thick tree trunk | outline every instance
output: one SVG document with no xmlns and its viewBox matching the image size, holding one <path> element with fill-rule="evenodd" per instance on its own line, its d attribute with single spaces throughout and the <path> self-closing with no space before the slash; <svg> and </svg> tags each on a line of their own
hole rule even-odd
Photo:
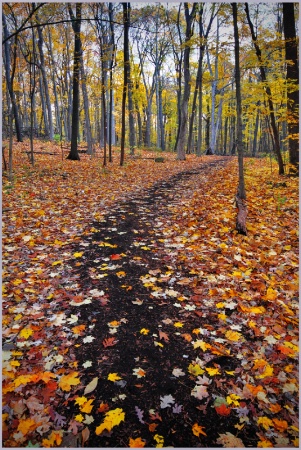
<svg viewBox="0 0 301 450">
<path fill-rule="evenodd" d="M 72 119 L 71 142 L 71 149 L 67 159 L 74 160 L 80 160 L 78 149 L 79 116 L 79 108 L 80 104 L 79 99 L 79 86 L 81 46 L 80 30 L 81 28 L 81 10 L 82 4 L 77 2 L 76 7 L 76 19 L 72 23 L 73 28 L 75 36 L 74 55 L 73 80 L 73 90 L 72 113 Z M 74 18 L 71 5 L 68 4 L 69 11 L 71 19 Z"/>
<path fill-rule="evenodd" d="M 126 100 L 128 84 L 128 79 L 129 57 L 129 36 L 130 14 L 130 3 L 122 3 L 123 7 L 123 13 L 124 35 L 124 81 L 123 85 L 122 106 L 122 117 L 121 140 L 120 166 L 123 166 L 124 162 L 125 154 L 125 126 Z"/>
<path fill-rule="evenodd" d="M 293 87 L 289 86 L 287 95 L 288 99 L 287 109 L 288 113 L 289 148 L 289 161 L 294 167 L 296 173 L 299 173 L 299 87 L 298 46 L 296 36 L 294 8 L 294 3 L 283 3 L 283 25 L 285 41 L 285 49 L 287 64 L 287 72 L 286 77 L 289 85 L 293 84 Z"/>
<path fill-rule="evenodd" d="M 13 85 L 16 63 L 17 39 L 17 34 L 15 38 L 14 51 L 14 61 L 12 69 L 12 73 L 10 73 L 11 60 L 10 55 L 9 41 L 6 40 L 4 44 L 4 61 L 5 71 L 7 86 L 11 101 L 12 105 L 13 112 L 15 124 L 16 133 L 18 142 L 22 142 L 21 123 L 20 125 L 19 111 L 14 92 Z M 2 11 L 3 32 L 4 40 L 8 38 L 8 33 L 5 15 Z"/>
<path fill-rule="evenodd" d="M 242 140 L 243 136 L 242 108 L 240 74 L 240 57 L 239 38 L 237 20 L 237 3 L 231 3 L 232 7 L 234 27 L 235 53 L 235 74 L 236 96 L 237 118 L 237 142 L 238 154 L 239 176 L 239 181 L 236 199 L 236 203 L 238 211 L 236 226 L 238 233 L 246 235 L 247 233 L 246 226 L 247 208 L 245 203 L 246 197 L 243 166 L 243 144 Z"/>
</svg>

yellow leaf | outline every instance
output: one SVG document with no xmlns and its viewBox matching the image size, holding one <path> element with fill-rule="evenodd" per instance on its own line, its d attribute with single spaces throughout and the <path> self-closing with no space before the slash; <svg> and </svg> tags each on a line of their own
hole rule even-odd
<svg viewBox="0 0 301 450">
<path fill-rule="evenodd" d="M 28 418 L 26 419 L 20 419 L 17 430 L 21 432 L 24 436 L 29 432 L 34 430 L 38 425 L 32 418 Z"/>
<path fill-rule="evenodd" d="M 117 373 L 110 373 L 107 378 L 110 381 L 114 382 L 120 380 L 121 380 L 121 379 L 120 375 L 119 377 Z"/>
<path fill-rule="evenodd" d="M 230 395 L 226 397 L 226 402 L 227 400 L 228 405 L 233 404 L 236 406 L 239 406 L 239 402 L 237 400 L 241 398 L 238 395 L 234 394 L 230 394 Z"/>
<path fill-rule="evenodd" d="M 16 286 L 23 283 L 23 280 L 19 279 L 16 279 L 11 283 Z"/>
<path fill-rule="evenodd" d="M 197 364 L 190 364 L 188 368 L 188 372 L 194 376 L 202 375 L 205 371 Z"/>
<path fill-rule="evenodd" d="M 21 314 L 18 314 L 18 315 L 14 317 L 14 321 L 17 321 L 23 317 Z"/>
<path fill-rule="evenodd" d="M 106 429 L 109 433 L 113 427 L 119 425 L 122 420 L 123 422 L 125 418 L 125 414 L 121 408 L 117 408 L 114 410 L 109 411 L 105 414 L 105 418 L 103 422 L 97 427 L 95 431 L 97 435 L 100 435 Z"/>
<path fill-rule="evenodd" d="M 143 246 L 139 248 L 142 248 L 140 249 L 146 250 L 150 250 L 152 249 L 146 246 Z"/>
<path fill-rule="evenodd" d="M 146 335 L 148 334 L 150 330 L 145 328 L 142 328 L 140 331 L 141 334 Z"/>
<path fill-rule="evenodd" d="M 125 275 L 127 274 L 123 271 L 120 271 L 115 274 L 120 278 L 127 276 Z"/>
<path fill-rule="evenodd" d="M 193 345 L 194 349 L 199 348 L 201 348 L 204 352 L 208 349 L 211 348 L 211 345 L 201 340 L 196 340 L 198 341 L 193 342 Z"/>
<path fill-rule="evenodd" d="M 227 372 L 227 374 L 232 376 L 233 375 L 235 374 L 235 371 L 225 371 L 226 374 Z"/>
<path fill-rule="evenodd" d="M 80 406 L 86 403 L 89 400 L 84 396 L 80 397 L 79 397 L 75 400 L 75 404 L 80 405 Z"/>
<path fill-rule="evenodd" d="M 83 406 L 80 407 L 80 411 L 88 414 L 92 411 L 94 405 L 92 405 L 92 403 L 94 400 L 95 399 L 90 399 L 90 400 L 86 402 Z"/>
<path fill-rule="evenodd" d="M 15 365 L 15 367 L 20 366 L 20 363 L 17 361 L 12 361 L 11 360 L 10 365 L 14 367 Z"/>
<path fill-rule="evenodd" d="M 264 416 L 263 417 L 259 417 L 257 421 L 257 424 L 262 426 L 265 430 L 267 430 L 271 427 L 269 426 L 273 426 L 273 422 L 268 417 Z"/>
<path fill-rule="evenodd" d="M 157 443 L 156 448 L 162 448 L 164 445 L 164 437 L 160 435 L 156 434 L 154 437 L 154 439 Z"/>
<path fill-rule="evenodd" d="M 210 376 L 212 376 L 216 375 L 221 374 L 218 368 L 206 368 L 206 370 Z"/>
<path fill-rule="evenodd" d="M 216 307 L 220 309 L 225 307 L 225 303 L 224 302 L 220 302 L 216 304 Z"/>
<path fill-rule="evenodd" d="M 278 292 L 272 288 L 270 286 L 267 290 L 266 294 L 263 298 L 266 300 L 268 300 L 272 301 L 276 299 L 278 295 Z"/>
<path fill-rule="evenodd" d="M 72 255 L 76 258 L 82 257 L 83 253 L 84 252 L 76 252 Z"/>
<path fill-rule="evenodd" d="M 237 342 L 239 339 L 243 337 L 241 333 L 235 331 L 229 330 L 225 333 L 226 338 L 232 341 L 233 341 Z"/>
<path fill-rule="evenodd" d="M 60 264 L 63 264 L 63 261 L 59 260 L 54 262 L 53 261 L 52 266 L 55 266 Z"/>
<path fill-rule="evenodd" d="M 130 438 L 129 443 L 129 448 L 143 448 L 145 446 L 145 442 L 141 439 L 141 437 L 134 439 Z"/>
<path fill-rule="evenodd" d="M 81 414 L 79 414 L 75 416 L 75 420 L 78 422 L 82 422 L 84 420 L 84 416 Z"/>
<path fill-rule="evenodd" d="M 82 325 L 78 325 L 72 328 L 72 332 L 77 335 L 78 335 L 82 332 L 81 331 L 85 330 L 86 327 L 83 323 Z"/>
<path fill-rule="evenodd" d="M 62 439 L 63 431 L 59 430 L 60 431 L 53 431 L 48 439 L 43 439 L 42 443 L 43 447 L 59 447 L 62 441 Z"/>
<path fill-rule="evenodd" d="M 174 325 L 174 326 L 178 328 L 183 327 L 183 323 L 179 322 L 175 322 Z"/>
<path fill-rule="evenodd" d="M 26 339 L 27 339 L 33 334 L 33 330 L 29 328 L 23 328 L 19 334 L 20 337 Z"/>
<path fill-rule="evenodd" d="M 78 372 L 71 372 L 70 374 L 64 375 L 61 378 L 59 382 L 59 386 L 63 391 L 67 391 L 68 393 L 71 389 L 72 384 L 74 386 L 79 384 L 80 383 L 80 379 L 76 376 L 78 376 Z"/>
<path fill-rule="evenodd" d="M 225 314 L 220 313 L 222 314 L 218 314 L 218 318 L 224 321 L 226 321 L 227 317 L 227 315 Z"/>
<path fill-rule="evenodd" d="M 261 379 L 266 378 L 273 375 L 273 369 L 274 371 L 273 367 L 272 367 L 267 363 L 266 363 L 264 371 L 259 375 L 256 376 L 256 378 Z"/>
<path fill-rule="evenodd" d="M 203 431 L 204 427 L 201 426 L 196 423 L 192 426 L 192 428 L 193 434 L 198 437 L 199 437 L 200 433 L 201 434 L 205 436 L 207 436 L 207 434 Z"/>
</svg>

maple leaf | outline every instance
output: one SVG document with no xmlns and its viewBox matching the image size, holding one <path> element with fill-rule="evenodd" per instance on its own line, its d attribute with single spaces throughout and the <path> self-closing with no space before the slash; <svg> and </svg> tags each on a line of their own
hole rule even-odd
<svg viewBox="0 0 301 450">
<path fill-rule="evenodd" d="M 209 396 L 207 389 L 207 387 L 203 385 L 196 385 L 191 392 L 191 395 L 195 397 L 200 400 Z"/>
<path fill-rule="evenodd" d="M 22 338 L 27 339 L 33 334 L 33 330 L 30 328 L 24 328 L 20 331 L 19 336 Z"/>
<path fill-rule="evenodd" d="M 111 338 L 107 338 L 102 341 L 102 343 L 105 348 L 114 346 L 115 345 L 118 343 L 118 339 L 117 341 L 114 337 L 109 337 Z"/>
<path fill-rule="evenodd" d="M 145 442 L 140 438 L 142 437 L 139 437 L 135 439 L 130 438 L 129 441 L 129 448 L 141 448 L 145 447 Z"/>
<path fill-rule="evenodd" d="M 233 403 L 235 406 L 239 406 L 238 398 L 239 400 L 240 398 L 238 395 L 234 394 L 230 394 L 230 395 L 226 397 L 227 402 L 230 406 Z"/>
<path fill-rule="evenodd" d="M 86 360 L 88 361 L 84 361 L 86 362 L 81 365 L 85 368 L 93 367 L 92 366 L 92 361 Z"/>
<path fill-rule="evenodd" d="M 174 368 L 172 372 L 172 374 L 176 377 L 183 376 L 186 374 L 181 370 L 183 369 L 175 368 Z"/>
<path fill-rule="evenodd" d="M 117 373 L 110 373 L 107 378 L 108 380 L 114 382 L 122 379 L 121 378 Z"/>
<path fill-rule="evenodd" d="M 28 432 L 33 431 L 38 425 L 32 418 L 28 418 L 26 419 L 21 419 L 19 422 L 17 430 L 21 432 L 24 436 L 28 434 Z"/>
<path fill-rule="evenodd" d="M 174 414 L 178 414 L 182 412 L 182 409 L 183 405 L 179 405 L 175 404 L 173 407 L 172 411 Z"/>
<path fill-rule="evenodd" d="M 220 374 L 221 374 L 221 373 L 218 368 L 212 368 L 208 367 L 208 369 L 206 366 L 206 370 L 210 376 L 214 376 Z"/>
<path fill-rule="evenodd" d="M 64 375 L 61 378 L 58 384 L 59 387 L 64 391 L 65 391 L 69 392 L 71 390 L 71 386 L 75 386 L 79 384 L 80 384 L 80 379 L 76 376 L 78 376 L 78 372 L 71 372 L 70 374 Z"/>
<path fill-rule="evenodd" d="M 125 420 L 125 414 L 121 408 L 117 408 L 109 411 L 105 414 L 105 418 L 103 422 L 97 427 L 95 431 L 97 435 L 100 435 L 106 429 L 109 433 L 112 429 L 112 428 L 118 425 L 123 421 Z"/>
<path fill-rule="evenodd" d="M 92 405 L 92 404 L 94 400 L 95 399 L 91 399 L 89 400 L 82 405 L 81 404 L 80 411 L 88 414 L 92 411 L 94 405 Z"/>
<path fill-rule="evenodd" d="M 205 436 L 206 436 L 208 435 L 204 432 L 204 428 L 206 427 L 201 426 L 196 423 L 192 426 L 192 431 L 195 436 L 199 437 L 200 435 L 201 434 Z"/>
<path fill-rule="evenodd" d="M 76 258 L 78 258 L 82 257 L 83 253 L 84 252 L 76 252 L 72 255 Z"/>
<path fill-rule="evenodd" d="M 166 407 L 171 407 L 171 406 L 175 401 L 175 399 L 170 395 L 166 395 L 168 396 L 160 397 L 161 402 L 160 405 L 161 409 L 168 408 Z"/>
<path fill-rule="evenodd" d="M 159 331 L 159 338 L 164 340 L 165 342 L 169 342 L 169 338 L 167 334 L 164 332 L 160 330 Z"/>
<path fill-rule="evenodd" d="M 92 341 L 96 338 L 92 336 L 87 336 L 83 339 L 83 343 L 89 343 L 94 342 Z"/>
<path fill-rule="evenodd" d="M 86 327 L 86 325 L 82 324 L 83 325 L 78 325 L 72 328 L 72 332 L 77 335 L 80 335 L 82 331 L 84 331 Z"/>
<path fill-rule="evenodd" d="M 141 378 L 145 376 L 146 374 L 146 373 L 143 369 L 139 367 L 140 368 L 134 368 L 133 370 L 133 374 L 137 376 L 137 378 Z"/>
<path fill-rule="evenodd" d="M 75 399 L 75 404 L 82 406 L 84 404 L 89 400 L 84 396 L 80 397 L 77 397 L 76 401 Z"/>
<path fill-rule="evenodd" d="M 196 376 L 201 375 L 205 372 L 198 364 L 193 364 L 191 363 L 188 368 L 188 372 L 192 375 Z"/>
<path fill-rule="evenodd" d="M 265 430 L 268 430 L 273 424 L 272 420 L 265 416 L 261 417 L 260 416 L 257 420 L 257 424 L 262 426 Z"/>
<path fill-rule="evenodd" d="M 233 341 L 237 342 L 238 340 L 243 339 L 243 337 L 241 333 L 234 331 L 228 330 L 225 334 L 226 338 L 232 341 Z"/>
</svg>

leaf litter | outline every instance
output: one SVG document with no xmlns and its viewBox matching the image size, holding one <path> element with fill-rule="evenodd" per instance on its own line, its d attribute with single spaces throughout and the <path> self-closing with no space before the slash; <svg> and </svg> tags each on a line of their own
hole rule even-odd
<svg viewBox="0 0 301 450">
<path fill-rule="evenodd" d="M 160 447 L 164 446 L 185 447 L 213 446 L 230 447 L 298 447 L 298 233 L 298 187 L 294 178 L 277 185 L 276 166 L 271 174 L 269 166 L 261 160 L 246 160 L 246 178 L 248 194 L 248 236 L 239 236 L 235 231 L 234 187 L 236 183 L 237 161 L 231 158 L 209 157 L 198 159 L 190 155 L 184 163 L 167 159 L 169 176 L 166 180 L 166 169 L 147 161 L 131 161 L 127 168 L 113 168 L 102 174 L 97 161 L 82 160 L 75 170 L 72 162 L 41 158 L 36 168 L 30 168 L 20 153 L 16 175 L 15 189 L 4 191 L 3 208 L 9 208 L 9 215 L 4 215 L 3 251 L 3 378 L 3 442 L 6 447 L 27 446 L 58 447 L 71 442 L 70 435 L 84 447 Z M 40 176 L 45 165 L 50 168 L 46 176 Z M 287 201 L 278 203 L 279 195 Z"/>
</svg>

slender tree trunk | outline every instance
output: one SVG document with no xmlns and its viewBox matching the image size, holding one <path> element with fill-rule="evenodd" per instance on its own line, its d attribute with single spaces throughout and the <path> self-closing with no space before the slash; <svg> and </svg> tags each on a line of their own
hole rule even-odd
<svg viewBox="0 0 301 450">
<path fill-rule="evenodd" d="M 113 100 L 114 102 L 113 93 L 113 67 L 115 58 L 116 48 L 115 42 L 114 23 L 113 8 L 113 4 L 109 2 L 109 9 L 110 31 L 110 42 L 111 46 L 110 59 L 110 73 L 109 96 L 109 134 L 108 138 L 109 152 L 109 162 L 113 161 L 112 156 L 112 152 L 113 130 L 113 122 L 114 118 L 113 111 Z"/>
<path fill-rule="evenodd" d="M 43 46 L 44 41 L 43 39 L 43 35 L 41 27 L 38 27 L 38 44 L 40 59 L 40 68 L 41 72 L 44 91 L 47 110 L 47 119 L 45 115 L 45 130 L 46 130 L 50 140 L 54 140 L 54 133 L 53 126 L 52 111 L 50 98 L 49 91 L 47 76 L 45 66 L 45 62 Z M 46 125 L 47 120 L 47 127 Z"/>
<path fill-rule="evenodd" d="M 236 224 L 236 228 L 239 233 L 245 235 L 247 234 L 246 225 L 247 208 L 245 202 L 246 196 L 243 167 L 243 132 L 242 109 L 241 91 L 240 74 L 240 58 L 239 37 L 237 19 L 237 3 L 231 3 L 232 7 L 234 28 L 235 52 L 235 74 L 236 96 L 237 120 L 237 142 L 238 154 L 239 176 L 239 180 L 238 189 L 236 197 L 236 203 L 238 208 L 238 212 Z"/>
<path fill-rule="evenodd" d="M 126 104 L 126 100 L 128 84 L 128 79 L 129 57 L 129 35 L 130 13 L 130 3 L 122 3 L 123 7 L 123 13 L 124 35 L 124 81 L 123 85 L 122 106 L 122 118 L 121 141 L 120 166 L 123 166 L 124 162 L 125 154 L 125 124 Z"/>
<path fill-rule="evenodd" d="M 255 47 L 256 54 L 259 64 L 259 68 L 262 80 L 264 84 L 264 88 L 266 92 L 268 100 L 270 118 L 274 141 L 274 148 L 278 163 L 280 175 L 284 174 L 284 166 L 280 146 L 280 142 L 278 130 L 276 122 L 271 90 L 266 77 L 266 73 L 264 63 L 263 63 L 261 51 L 257 41 L 257 38 L 255 34 L 253 23 L 251 22 L 248 3 L 245 3 L 245 9 L 254 47 Z"/>
<path fill-rule="evenodd" d="M 86 133 L 87 149 L 87 153 L 92 156 L 92 137 L 91 126 L 89 110 L 89 101 L 86 83 L 86 75 L 85 71 L 83 58 L 81 54 L 80 60 L 81 58 L 80 67 L 81 79 L 81 83 L 83 99 L 84 108 L 85 120 L 85 129 Z"/>
<path fill-rule="evenodd" d="M 129 75 L 128 84 L 128 102 L 129 124 L 129 137 L 130 155 L 134 155 L 136 145 L 135 128 L 134 108 L 133 95 L 133 83 L 131 78 L 131 74 L 130 59 L 128 62 L 128 77 Z"/>
<path fill-rule="evenodd" d="M 295 170 L 291 171 L 298 173 L 299 171 L 299 87 L 298 48 L 296 34 L 294 8 L 294 3 L 283 3 L 283 23 L 285 42 L 285 49 L 287 64 L 287 72 L 286 77 L 289 84 L 293 84 L 293 87 L 289 85 L 287 94 L 288 100 L 287 105 L 288 115 L 289 147 L 289 162 L 293 165 Z"/>
<path fill-rule="evenodd" d="M 79 116 L 79 108 L 80 104 L 79 97 L 79 84 L 81 52 L 81 40 L 80 36 L 81 22 L 81 13 L 82 3 L 76 3 L 76 19 L 72 23 L 73 28 L 75 37 L 74 52 L 73 82 L 73 89 L 72 112 L 72 118 L 71 141 L 71 149 L 67 159 L 74 160 L 80 160 L 78 149 Z M 71 19 L 75 17 L 72 10 L 71 4 L 68 4 L 68 7 Z"/>
</svg>

